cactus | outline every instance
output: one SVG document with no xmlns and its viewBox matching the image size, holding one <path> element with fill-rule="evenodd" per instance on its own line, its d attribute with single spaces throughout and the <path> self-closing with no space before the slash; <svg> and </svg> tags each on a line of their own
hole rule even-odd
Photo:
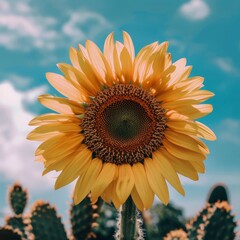
<svg viewBox="0 0 240 240">
<path fill-rule="evenodd" d="M 16 229 L 20 231 L 23 239 L 27 239 L 27 237 L 26 228 L 27 224 L 25 224 L 23 218 L 21 217 L 16 216 L 12 217 L 7 217 L 5 220 L 5 225 L 11 226 L 14 229 Z"/>
<path fill-rule="evenodd" d="M 190 220 L 190 222 L 186 224 L 186 225 L 188 232 L 188 236 L 190 239 L 194 239 L 198 234 L 199 226 L 201 226 L 204 222 L 206 218 L 205 216 L 207 215 L 210 207 L 210 204 L 207 204 L 194 218 Z"/>
<path fill-rule="evenodd" d="M 218 201 L 225 201 L 229 202 L 228 192 L 227 187 L 223 184 L 217 184 L 213 186 L 210 190 L 207 200 L 208 203 L 212 204 Z"/>
<path fill-rule="evenodd" d="M 14 229 L 10 226 L 0 227 L 0 239 L 3 240 L 22 240 L 22 236 L 20 231 L 16 229 Z"/>
<path fill-rule="evenodd" d="M 93 228 L 97 226 L 96 219 L 99 215 L 98 214 L 98 205 L 94 204 L 91 203 L 91 199 L 89 194 L 82 202 L 75 206 L 73 202 L 71 205 L 70 210 L 70 219 L 72 226 L 72 234 L 71 239 L 77 240 L 81 240 L 90 239 L 91 237 L 95 237 L 95 235 L 92 230 L 93 230 Z"/>
<path fill-rule="evenodd" d="M 168 233 L 166 237 L 165 236 L 163 240 L 188 240 L 187 234 L 183 229 L 179 229 L 177 230 L 173 230 Z"/>
<path fill-rule="evenodd" d="M 192 223 L 188 224 L 187 228 L 188 230 L 188 236 L 190 240 L 199 239 L 206 240 L 210 239 L 219 240 L 232 240 L 235 238 L 235 234 L 234 230 L 237 224 L 234 220 L 234 216 L 231 213 L 231 208 L 227 202 L 218 202 L 212 205 L 208 204 L 207 206 Z"/>
<path fill-rule="evenodd" d="M 14 216 L 9 216 L 5 218 L 5 225 L 9 226 L 13 229 L 19 230 L 23 239 L 27 239 L 27 235 L 25 230 L 26 224 L 24 222 L 23 213 L 27 203 L 28 198 L 28 194 L 27 190 L 22 188 L 22 186 L 18 183 L 14 183 L 9 189 L 8 197 L 9 201 L 9 203 L 14 213 Z"/>
<path fill-rule="evenodd" d="M 61 218 L 56 214 L 56 210 L 54 207 L 50 206 L 50 204 L 40 200 L 36 202 L 35 203 L 32 208 L 31 213 L 28 220 L 29 224 L 29 231 L 34 235 L 34 239 L 37 240 L 67 240 L 67 236 L 63 225 L 61 221 Z"/>
<path fill-rule="evenodd" d="M 17 215 L 22 215 L 27 203 L 28 198 L 28 194 L 27 190 L 23 189 L 20 184 L 16 183 L 11 187 L 10 186 L 9 193 L 9 201 L 14 213 Z"/>
</svg>

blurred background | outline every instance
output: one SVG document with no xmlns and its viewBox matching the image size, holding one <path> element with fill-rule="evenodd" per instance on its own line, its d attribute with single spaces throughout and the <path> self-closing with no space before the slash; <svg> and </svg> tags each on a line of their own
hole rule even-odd
<svg viewBox="0 0 240 240">
<path fill-rule="evenodd" d="M 46 81 L 45 72 L 58 72 L 56 63 L 63 62 L 69 62 L 68 51 L 71 46 L 76 47 L 78 43 L 84 44 L 86 39 L 91 39 L 102 48 L 106 36 L 114 30 L 116 40 L 121 40 L 123 30 L 128 32 L 132 37 L 137 52 L 145 45 L 155 41 L 169 41 L 170 45 L 169 50 L 172 54 L 173 61 L 183 57 L 187 58 L 188 65 L 193 65 L 192 75 L 199 75 L 205 77 L 205 87 L 217 95 L 208 102 L 214 105 L 213 114 L 200 120 L 215 131 L 218 141 L 208 143 L 211 153 L 206 162 L 206 174 L 200 176 L 200 180 L 195 182 L 182 178 L 186 192 L 186 196 L 182 197 L 170 187 L 171 201 L 176 205 L 182 207 L 186 216 L 194 215 L 203 206 L 210 187 L 217 182 L 225 183 L 229 187 L 231 205 L 238 216 L 240 211 L 240 110 L 239 106 L 240 72 L 240 32 L 239 28 L 240 16 L 240 2 L 236 0 L 227 1 L 223 0 L 190 0 L 186 1 L 172 0 L 167 1 L 159 0 L 142 1 L 144 0 L 121 1 L 95 0 L 84 1 L 78 0 L 41 1 L 25 0 L 0 0 L 0 226 L 3 221 L 3 216 L 10 211 L 7 204 L 7 194 L 8 186 L 17 181 L 30 190 L 30 203 L 40 198 L 47 200 L 56 205 L 66 221 L 68 205 L 71 201 L 73 185 L 64 188 L 57 191 L 54 190 L 54 183 L 57 173 L 51 173 L 47 176 L 41 177 L 43 166 L 39 163 L 34 162 L 34 151 L 39 143 L 26 141 L 26 134 L 32 129 L 26 123 L 36 115 L 47 111 L 37 101 L 37 96 L 44 93 L 57 94 Z"/>
</svg>

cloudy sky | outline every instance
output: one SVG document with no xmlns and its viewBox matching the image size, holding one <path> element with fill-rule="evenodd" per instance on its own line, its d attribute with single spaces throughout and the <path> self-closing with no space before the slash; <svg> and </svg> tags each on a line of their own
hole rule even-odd
<svg viewBox="0 0 240 240">
<path fill-rule="evenodd" d="M 8 212 L 6 194 L 8 186 L 17 180 L 30 189 L 31 203 L 36 199 L 43 198 L 58 206 L 60 214 L 65 215 L 70 201 L 71 186 L 57 191 L 53 190 L 54 181 L 57 175 L 52 173 L 45 177 L 41 177 L 42 165 L 34 162 L 33 155 L 36 143 L 26 141 L 26 135 L 30 130 L 26 123 L 36 115 L 47 111 L 36 102 L 37 95 L 44 93 L 56 93 L 48 84 L 44 74 L 49 71 L 57 72 L 56 63 L 61 62 L 68 62 L 68 52 L 69 48 L 90 39 L 96 42 L 101 48 L 108 33 L 114 31 L 117 39 L 121 39 L 121 34 L 124 29 L 132 36 L 137 51 L 145 45 L 155 41 L 169 41 L 173 60 L 186 56 L 189 65 L 193 65 L 192 75 L 200 75 L 205 77 L 205 88 L 212 91 L 217 95 L 209 101 L 214 105 L 214 112 L 202 120 L 215 131 L 218 138 L 216 142 L 209 143 L 211 153 L 206 163 L 207 170 L 197 183 L 183 179 L 186 191 L 186 197 L 181 197 L 171 189 L 171 197 L 176 205 L 184 207 L 185 213 L 189 216 L 196 213 L 196 209 L 200 209 L 203 205 L 209 189 L 214 183 L 222 182 L 228 185 L 234 211 L 239 214 L 240 188 L 240 113 L 239 109 L 240 65 L 240 33 L 239 28 L 240 16 L 239 12 L 240 6 L 239 0 L 232 0 L 231 4 L 223 0 L 189 0 L 185 1 L 173 0 L 152 0 L 148 1 L 138 0 L 129 0 L 116 1 L 104 0 L 98 1 L 60 0 L 57 5 L 55 0 L 44 1 L 22 0 L 0 0 L 0 207 L 0 225 L 2 221 L 2 213 Z"/>
</svg>

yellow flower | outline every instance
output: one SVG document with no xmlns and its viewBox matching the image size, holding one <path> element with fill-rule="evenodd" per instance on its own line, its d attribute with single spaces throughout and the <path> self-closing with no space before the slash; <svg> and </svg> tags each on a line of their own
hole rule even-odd
<svg viewBox="0 0 240 240">
<path fill-rule="evenodd" d="M 208 104 L 200 104 L 215 94 L 208 91 L 199 89 L 203 86 L 203 77 L 189 77 L 192 68 L 186 65 L 186 59 L 181 59 L 172 64 L 171 54 L 167 52 L 168 42 L 159 44 L 155 42 L 142 48 L 136 57 L 132 40 L 127 33 L 123 32 L 123 43 L 114 42 L 113 32 L 106 38 L 103 54 L 94 43 L 88 40 L 85 47 L 80 44 L 78 50 L 71 48 L 70 53 L 71 65 L 62 63 L 57 65 L 64 76 L 53 73 L 47 73 L 46 77 L 52 86 L 58 90 L 65 98 L 48 95 L 39 96 L 39 100 L 44 106 L 57 112 L 56 114 L 44 114 L 33 119 L 29 125 L 39 126 L 28 135 L 28 139 L 32 140 L 43 141 L 36 151 L 36 159 L 43 162 L 45 168 L 43 174 L 53 171 L 62 171 L 56 180 L 55 189 L 61 188 L 78 178 L 73 195 L 76 204 L 82 201 L 90 191 L 94 203 L 100 196 L 107 202 L 112 201 L 117 208 L 124 203 L 130 195 L 139 210 L 151 208 L 155 193 L 165 205 L 169 202 L 169 194 L 166 180 L 180 193 L 184 196 L 184 190 L 177 174 L 183 175 L 193 180 L 198 180 L 198 173 L 205 173 L 204 161 L 209 151 L 206 145 L 199 138 L 210 140 L 215 140 L 215 135 L 208 127 L 195 120 L 212 112 L 212 106 Z"/>
</svg>

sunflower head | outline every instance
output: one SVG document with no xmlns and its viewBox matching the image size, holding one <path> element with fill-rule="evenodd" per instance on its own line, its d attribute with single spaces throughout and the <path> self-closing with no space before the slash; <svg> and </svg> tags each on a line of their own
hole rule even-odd
<svg viewBox="0 0 240 240">
<path fill-rule="evenodd" d="M 39 100 L 42 104 L 57 113 L 46 114 L 36 117 L 29 124 L 37 127 L 27 137 L 32 140 L 38 140 L 43 142 L 36 151 L 36 158 L 44 164 L 44 174 L 54 170 L 61 172 L 56 181 L 55 188 L 59 188 L 77 179 L 74 194 L 74 199 L 77 204 L 90 192 L 94 203 L 100 196 L 107 202 L 113 202 L 117 208 L 125 202 L 130 195 L 138 208 L 142 210 L 151 207 L 155 193 L 165 205 L 170 200 L 166 180 L 180 193 L 185 194 L 177 174 L 183 175 L 193 180 L 198 180 L 198 173 L 203 173 L 205 168 L 203 163 L 209 151 L 204 142 L 199 139 L 215 140 L 215 135 L 209 128 L 195 120 L 209 114 L 212 110 L 212 105 L 201 103 L 214 95 L 210 91 L 202 90 L 203 82 L 203 77 L 189 77 L 192 68 L 186 65 L 186 59 L 181 59 L 172 63 L 171 56 L 167 51 L 168 43 L 153 43 L 142 48 L 136 57 L 131 37 L 123 31 L 123 43 L 114 42 L 113 32 L 106 39 L 103 52 L 91 41 L 86 41 L 86 47 L 79 45 L 79 49 L 70 48 L 71 65 L 65 64 L 57 64 L 63 75 L 47 73 L 47 78 L 51 85 L 59 91 L 64 97 L 57 97 L 49 95 L 40 95 Z"/>
</svg>

